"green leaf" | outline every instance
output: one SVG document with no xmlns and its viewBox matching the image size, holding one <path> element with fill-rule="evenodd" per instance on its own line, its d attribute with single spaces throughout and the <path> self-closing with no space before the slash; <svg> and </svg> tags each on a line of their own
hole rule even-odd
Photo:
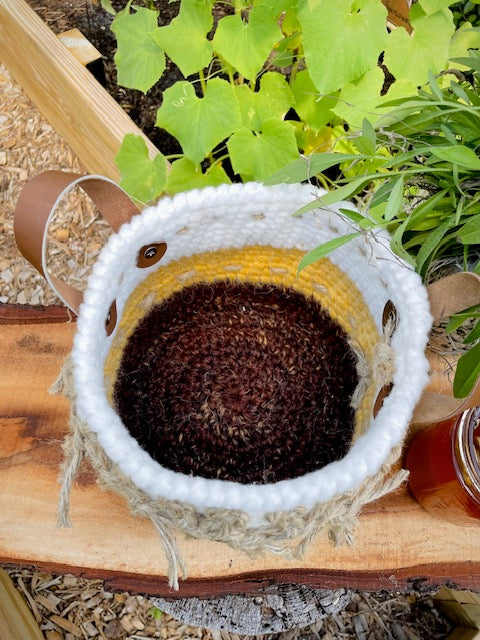
<svg viewBox="0 0 480 640">
<path fill-rule="evenodd" d="M 362 133 L 359 137 L 354 139 L 354 144 L 359 151 L 363 154 L 368 155 L 374 155 L 376 147 L 376 136 L 375 131 L 371 122 L 365 117 L 362 122 Z"/>
<path fill-rule="evenodd" d="M 213 25 L 213 18 L 210 0 L 190 0 L 181 3 L 179 15 L 171 21 L 169 25 L 159 28 L 153 36 L 156 43 L 163 48 L 172 61 L 178 66 L 185 77 L 198 72 L 209 65 L 212 57 L 212 43 L 206 38 Z"/>
<path fill-rule="evenodd" d="M 340 237 L 334 238 L 318 246 L 307 253 L 300 262 L 298 268 L 298 273 L 308 266 L 328 255 L 336 249 L 349 242 L 360 235 L 360 232 L 355 232 Z"/>
<path fill-rule="evenodd" d="M 391 189 L 386 208 L 383 216 L 385 220 L 392 220 L 401 210 L 403 200 L 404 188 L 404 176 L 400 175 L 391 182 Z"/>
<path fill-rule="evenodd" d="M 429 70 L 428 73 L 428 84 L 432 93 L 439 101 L 445 101 L 445 96 L 439 86 L 434 74 Z"/>
<path fill-rule="evenodd" d="M 381 101 L 381 92 L 384 81 L 384 75 L 382 70 L 378 67 L 374 67 L 353 82 L 346 83 L 341 90 L 338 102 L 332 110 L 337 116 L 347 121 L 350 126 L 355 129 L 360 129 L 366 116 L 374 122 L 378 117 L 379 113 L 376 108 Z"/>
<path fill-rule="evenodd" d="M 435 13 L 442 10 L 446 8 L 453 3 L 452 0 L 419 0 L 419 3 L 426 14 Z"/>
<path fill-rule="evenodd" d="M 261 133 L 256 133 L 245 127 L 235 132 L 227 142 L 227 146 L 234 171 L 245 178 L 263 181 L 299 155 L 294 130 L 290 124 L 274 119 L 264 121 Z"/>
<path fill-rule="evenodd" d="M 262 75 L 260 82 L 259 90 L 255 92 L 246 84 L 237 85 L 235 89 L 243 121 L 244 126 L 255 131 L 261 130 L 263 123 L 270 118 L 275 118 L 282 120 L 294 102 L 292 92 L 285 78 L 282 74 L 275 72 L 269 72 Z"/>
<path fill-rule="evenodd" d="M 445 333 L 450 333 L 457 330 L 463 323 L 472 318 L 476 318 L 480 317 L 480 305 L 475 305 L 460 312 L 451 315 L 447 324 L 445 328 Z"/>
<path fill-rule="evenodd" d="M 362 215 L 356 211 L 350 209 L 340 208 L 340 212 L 357 225 L 361 229 L 368 230 L 373 229 L 376 225 L 375 221 Z"/>
<path fill-rule="evenodd" d="M 120 185 L 127 193 L 140 202 L 146 203 L 155 200 L 164 190 L 167 180 L 167 165 L 165 157 L 160 153 L 151 160 L 148 156 L 148 150 L 143 137 L 132 134 L 126 134 L 115 160 L 122 176 Z"/>
<path fill-rule="evenodd" d="M 331 167 L 346 161 L 360 160 L 369 156 L 354 154 L 348 154 L 328 152 L 329 153 L 319 153 L 297 159 L 285 166 L 265 180 L 265 184 L 270 185 L 282 183 L 295 183 L 304 181 L 314 176 Z"/>
<path fill-rule="evenodd" d="M 468 57 L 460 57 L 456 58 L 451 58 L 450 61 L 459 64 L 476 71 L 480 71 L 480 58 Z"/>
<path fill-rule="evenodd" d="M 323 95 L 334 91 L 359 78 L 369 70 L 376 67 L 379 55 L 384 49 L 387 39 L 386 21 L 387 9 L 377 0 L 317 0 L 313 2 L 304 2 L 297 15 L 302 26 L 305 56 L 310 75 L 318 91 Z"/>
<path fill-rule="evenodd" d="M 418 273 L 423 274 L 425 273 L 431 260 L 435 257 L 442 245 L 441 241 L 451 228 L 453 222 L 453 218 L 451 215 L 439 226 L 429 233 L 417 254 L 416 263 L 416 268 Z"/>
<path fill-rule="evenodd" d="M 384 57 L 384 63 L 397 80 L 404 79 L 418 86 L 425 84 L 428 78 L 428 72 L 438 73 L 445 68 L 448 56 L 449 43 L 455 29 L 450 11 L 445 9 L 431 14 L 425 14 L 422 10 L 420 4 L 412 5 L 410 13 L 410 21 L 414 32 L 410 34 L 402 27 L 397 28 L 389 34 Z"/>
<path fill-rule="evenodd" d="M 240 14 L 222 17 L 218 24 L 213 41 L 214 50 L 247 79 L 254 80 L 264 65 L 276 42 L 280 40 L 282 35 L 273 11 L 269 6 L 257 5 L 249 12 L 248 22 L 244 22 Z"/>
<path fill-rule="evenodd" d="M 112 5 L 112 4 L 111 0 L 101 0 L 101 5 L 103 10 L 112 15 L 116 15 L 116 12 Z"/>
<path fill-rule="evenodd" d="M 480 213 L 478 213 L 471 217 L 461 228 L 456 235 L 458 239 L 461 243 L 465 245 L 469 245 L 480 244 Z"/>
<path fill-rule="evenodd" d="M 471 148 L 458 144 L 457 145 L 443 146 L 444 147 L 436 146 L 432 146 L 431 151 L 432 155 L 440 159 L 453 164 L 457 164 L 460 166 L 473 171 L 480 171 L 480 159 Z"/>
<path fill-rule="evenodd" d="M 292 87 L 293 94 L 295 99 L 295 109 L 300 118 L 304 122 L 311 128 L 318 131 L 333 119 L 332 108 L 337 104 L 338 94 L 321 97 L 309 75 L 308 70 L 303 70 L 296 74 Z"/>
<path fill-rule="evenodd" d="M 311 202 L 294 212 L 293 216 L 299 216 L 311 210 L 328 206 L 347 199 L 362 189 L 367 184 L 371 181 L 372 177 L 371 175 L 350 181 L 347 185 L 336 188 Z"/>
<path fill-rule="evenodd" d="M 218 185 L 231 182 L 228 176 L 219 163 L 208 168 L 206 172 L 202 172 L 201 166 L 194 163 L 187 158 L 180 158 L 172 163 L 166 186 L 166 191 L 172 195 L 179 192 L 190 190 L 196 188 L 203 188 L 209 186 L 218 186 Z"/>
<path fill-rule="evenodd" d="M 178 139 L 186 156 L 195 163 L 200 163 L 209 152 L 243 124 L 234 88 L 227 81 L 217 78 L 208 81 L 204 97 L 198 99 L 192 84 L 186 81 L 178 82 L 164 92 L 162 105 L 157 113 L 156 125 L 166 130 Z"/>
<path fill-rule="evenodd" d="M 480 31 L 473 30 L 470 23 L 463 23 L 456 31 L 452 38 L 449 49 L 449 57 L 451 62 L 463 65 L 467 68 L 471 68 L 480 70 L 480 58 L 469 55 L 469 50 L 480 48 Z"/>
<path fill-rule="evenodd" d="M 467 335 L 464 340 L 464 344 L 470 344 L 477 341 L 478 340 L 480 340 L 480 322 L 477 322 L 473 328 Z M 479 313 L 476 317 L 480 317 Z"/>
<path fill-rule="evenodd" d="M 148 611 L 148 612 L 155 620 L 159 620 L 164 616 L 164 612 L 162 611 L 156 607 L 152 606 Z"/>
<path fill-rule="evenodd" d="M 164 72 L 166 64 L 163 49 L 154 41 L 154 35 L 158 31 L 157 20 L 158 12 L 143 8 L 139 8 L 131 15 L 127 9 L 118 13 L 111 26 L 112 31 L 116 34 L 118 48 L 114 58 L 117 69 L 117 82 L 122 86 L 139 90 L 145 93 L 157 82 Z"/>
<path fill-rule="evenodd" d="M 478 343 L 458 359 L 457 366 L 453 386 L 453 392 L 456 398 L 464 398 L 470 393 L 474 386 L 480 373 L 480 343 Z"/>
</svg>

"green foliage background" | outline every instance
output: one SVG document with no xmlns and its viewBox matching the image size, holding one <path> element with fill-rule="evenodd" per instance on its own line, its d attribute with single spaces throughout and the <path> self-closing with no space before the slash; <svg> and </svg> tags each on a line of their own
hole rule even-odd
<svg viewBox="0 0 480 640">
<path fill-rule="evenodd" d="M 419 0 L 410 10 L 411 34 L 403 27 L 387 29 L 387 11 L 381 0 L 236 0 L 227 3 L 209 0 L 181 0 L 178 16 L 165 26 L 158 26 L 158 11 L 130 3 L 115 16 L 112 27 L 118 42 L 116 58 L 119 84 L 147 92 L 163 74 L 168 59 L 176 64 L 185 78 L 165 91 L 158 111 L 156 124 L 179 140 L 183 153 L 181 157 L 167 158 L 179 166 L 168 176 L 157 157 L 147 168 L 146 149 L 129 139 L 125 140 L 118 157 L 125 187 L 132 196 L 144 202 L 151 201 L 165 191 L 170 193 L 230 180 L 233 175 L 244 181 L 265 179 L 294 159 L 319 151 L 343 151 L 342 141 L 361 128 L 364 118 L 374 125 L 388 111 L 388 102 L 410 96 L 427 83 L 429 73 L 438 73 L 450 66 L 449 58 L 467 56 L 469 49 L 480 47 L 480 35 L 467 22 L 457 29 L 449 0 Z M 145 180 L 140 179 L 137 163 L 141 165 Z M 226 158 L 231 165 L 231 171 L 225 171 Z"/>
</svg>

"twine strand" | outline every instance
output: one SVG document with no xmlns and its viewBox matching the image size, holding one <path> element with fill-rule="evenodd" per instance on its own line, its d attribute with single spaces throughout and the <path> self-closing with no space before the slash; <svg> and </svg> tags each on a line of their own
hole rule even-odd
<svg viewBox="0 0 480 640">
<path fill-rule="evenodd" d="M 69 517 L 71 489 L 85 454 L 83 439 L 80 430 L 74 426 L 75 418 L 72 414 L 71 420 L 72 424 L 70 433 L 65 440 L 64 447 L 64 458 L 59 479 L 61 486 L 57 510 L 57 528 L 63 527 L 71 528 L 72 524 Z"/>
</svg>

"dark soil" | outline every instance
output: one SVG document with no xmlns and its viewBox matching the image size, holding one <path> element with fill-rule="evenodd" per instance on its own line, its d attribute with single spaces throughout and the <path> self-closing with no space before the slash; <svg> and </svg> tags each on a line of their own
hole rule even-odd
<svg viewBox="0 0 480 640">
<path fill-rule="evenodd" d="M 142 321 L 127 344 L 115 390 L 117 410 L 131 434 L 163 466 L 183 473 L 250 483 L 267 483 L 303 475 L 344 456 L 351 443 L 355 415 L 349 401 L 358 382 L 354 357 L 344 332 L 313 300 L 291 290 L 274 287 L 218 282 L 186 288 L 149 313 Z"/>
</svg>

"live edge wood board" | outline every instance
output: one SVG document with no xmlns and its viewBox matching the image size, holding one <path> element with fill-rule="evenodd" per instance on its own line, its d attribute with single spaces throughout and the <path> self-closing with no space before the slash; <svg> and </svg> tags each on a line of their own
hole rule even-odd
<svg viewBox="0 0 480 640">
<path fill-rule="evenodd" d="M 56 529 L 55 514 L 59 487 L 57 479 L 61 457 L 61 446 L 68 424 L 68 403 L 64 398 L 49 395 L 48 390 L 71 347 L 75 324 L 61 308 L 34 309 L 1 305 L 0 314 L 0 562 L 35 566 L 54 572 L 66 572 L 104 579 L 110 588 L 160 595 L 173 595 L 167 587 L 165 558 L 153 527 L 148 520 L 132 516 L 121 498 L 100 489 L 91 470 L 85 465 L 73 490 L 71 516 L 74 526 L 70 529 Z M 373 590 L 398 590 L 446 583 L 480 591 L 480 543 L 478 527 L 461 527 L 430 517 L 403 489 L 367 507 L 361 515 L 354 546 L 333 547 L 322 534 L 317 538 L 302 561 L 290 561 L 271 555 L 251 558 L 223 544 L 188 539 L 179 534 L 180 548 L 189 568 L 189 578 L 180 583 L 179 596 L 250 592 L 276 581 L 300 583 L 326 588 L 346 587 Z"/>
</svg>

